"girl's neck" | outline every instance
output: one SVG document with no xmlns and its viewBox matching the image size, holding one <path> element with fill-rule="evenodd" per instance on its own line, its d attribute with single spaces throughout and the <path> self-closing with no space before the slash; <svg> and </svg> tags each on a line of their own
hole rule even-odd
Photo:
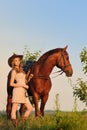
<svg viewBox="0 0 87 130">
<path fill-rule="evenodd" d="M 24 72 L 22 67 L 17 67 L 19 66 L 15 67 L 16 72 L 18 73 L 22 72 L 23 74 Z"/>
</svg>

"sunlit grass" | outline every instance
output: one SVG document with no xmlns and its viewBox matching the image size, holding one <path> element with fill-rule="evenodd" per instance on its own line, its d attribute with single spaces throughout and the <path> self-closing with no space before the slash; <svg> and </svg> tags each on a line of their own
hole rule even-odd
<svg viewBox="0 0 87 130">
<path fill-rule="evenodd" d="M 66 112 L 56 111 L 51 114 L 47 113 L 46 115 L 45 113 L 45 116 L 41 118 L 36 117 L 32 114 L 25 123 L 24 125 L 20 117 L 19 118 L 19 123 L 17 127 L 14 127 L 13 123 L 9 120 L 8 121 L 5 114 L 0 114 L 0 130 L 87 130 L 87 113 L 85 112 Z"/>
</svg>

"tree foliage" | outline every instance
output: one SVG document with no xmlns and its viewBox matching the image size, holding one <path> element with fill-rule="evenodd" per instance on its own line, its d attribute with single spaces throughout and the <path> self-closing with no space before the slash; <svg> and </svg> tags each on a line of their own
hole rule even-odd
<svg viewBox="0 0 87 130">
<path fill-rule="evenodd" d="M 83 71 L 85 75 L 87 72 L 87 51 L 86 47 L 84 47 L 80 54 L 80 56 L 81 62 L 83 66 Z"/>
<path fill-rule="evenodd" d="M 41 51 L 40 50 L 36 51 L 35 50 L 32 54 L 30 51 L 27 46 L 25 46 L 23 54 L 24 58 L 23 57 L 23 62 L 25 65 L 26 61 L 30 60 L 31 61 L 37 61 L 38 57 L 39 58 Z"/>
<path fill-rule="evenodd" d="M 74 96 L 79 98 L 80 100 L 81 101 L 85 103 L 86 103 L 87 106 L 87 81 L 84 82 L 81 78 L 78 78 L 77 83 L 73 89 L 74 89 L 73 94 Z"/>
<path fill-rule="evenodd" d="M 80 100 L 81 101 L 85 103 L 86 103 L 87 106 L 87 81 L 83 81 L 83 79 L 79 78 L 78 77 L 77 83 L 73 89 L 73 96 L 78 97 Z M 87 51 L 86 47 L 84 47 L 80 54 L 81 64 L 82 62 L 83 67 L 83 71 L 86 76 L 87 72 Z"/>
</svg>

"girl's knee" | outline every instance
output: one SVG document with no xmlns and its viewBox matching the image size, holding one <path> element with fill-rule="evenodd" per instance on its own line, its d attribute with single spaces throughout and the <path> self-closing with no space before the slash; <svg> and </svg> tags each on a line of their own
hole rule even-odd
<svg viewBox="0 0 87 130">
<path fill-rule="evenodd" d="M 33 111 L 33 106 L 29 104 L 28 109 L 28 111 Z"/>
<path fill-rule="evenodd" d="M 33 111 L 33 106 L 31 106 L 31 111 Z"/>
</svg>

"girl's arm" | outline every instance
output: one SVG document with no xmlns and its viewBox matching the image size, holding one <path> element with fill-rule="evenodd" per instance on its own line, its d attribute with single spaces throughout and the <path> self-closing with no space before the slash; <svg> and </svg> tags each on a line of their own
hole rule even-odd
<svg viewBox="0 0 87 130">
<path fill-rule="evenodd" d="M 16 83 L 14 83 L 16 74 L 16 71 L 14 70 L 13 69 L 11 73 L 10 86 L 13 87 L 18 87 L 18 84 Z"/>
</svg>

